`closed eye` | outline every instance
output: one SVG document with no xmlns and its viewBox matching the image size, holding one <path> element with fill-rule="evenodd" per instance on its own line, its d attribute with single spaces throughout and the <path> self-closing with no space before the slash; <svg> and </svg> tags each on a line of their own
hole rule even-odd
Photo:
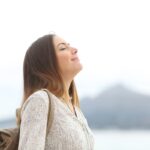
<svg viewBox="0 0 150 150">
<path fill-rule="evenodd" d="M 65 48 L 60 48 L 61 51 L 67 49 Z"/>
<path fill-rule="evenodd" d="M 58 48 L 62 51 L 70 47 L 68 46 L 71 44 L 67 43 L 59 43 L 60 48 Z"/>
</svg>

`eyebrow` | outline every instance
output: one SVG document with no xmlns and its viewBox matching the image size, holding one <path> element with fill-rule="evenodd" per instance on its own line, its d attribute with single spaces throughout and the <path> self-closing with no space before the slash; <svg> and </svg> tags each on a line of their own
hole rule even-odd
<svg viewBox="0 0 150 150">
<path fill-rule="evenodd" d="M 60 42 L 57 46 L 57 47 L 62 44 L 65 45 L 67 44 L 63 42 L 61 44 Z"/>
<path fill-rule="evenodd" d="M 62 44 L 66 46 L 69 46 L 71 44 L 69 43 L 61 42 L 63 43 L 59 43 L 56 47 L 57 47 Z"/>
</svg>

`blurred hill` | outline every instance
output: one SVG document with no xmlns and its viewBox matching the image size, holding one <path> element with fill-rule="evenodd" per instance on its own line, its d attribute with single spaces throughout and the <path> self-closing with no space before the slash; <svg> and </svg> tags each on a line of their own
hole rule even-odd
<svg viewBox="0 0 150 150">
<path fill-rule="evenodd" d="M 0 128 L 5 128 L 16 127 L 16 122 L 15 118 L 9 118 L 11 119 L 0 120 Z"/>
<path fill-rule="evenodd" d="M 117 129 L 115 128 L 124 129 L 150 129 L 150 96 L 138 93 L 131 90 L 122 85 L 119 84 L 109 88 L 96 96 L 92 98 L 88 97 L 84 97 L 81 101 L 81 108 L 84 114 L 87 119 L 88 123 L 91 128 L 102 129 L 113 129 L 111 128 Z M 14 127 L 15 125 L 15 118 L 11 118 L 7 120 L 0 121 L 0 128 L 9 127 Z"/>
<path fill-rule="evenodd" d="M 110 128 L 131 129 L 150 129 L 150 96 L 141 94 L 135 92 L 130 90 L 122 85 L 117 85 L 115 86 L 110 88 L 104 91 L 100 94 L 98 95 L 94 98 L 87 98 L 89 97 L 84 98 L 81 102 L 81 108 L 87 119 L 90 127 L 93 128 Z"/>
</svg>

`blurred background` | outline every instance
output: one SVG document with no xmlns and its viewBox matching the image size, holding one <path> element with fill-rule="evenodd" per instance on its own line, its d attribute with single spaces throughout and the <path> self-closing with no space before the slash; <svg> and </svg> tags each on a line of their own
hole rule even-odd
<svg viewBox="0 0 150 150">
<path fill-rule="evenodd" d="M 30 44 L 40 36 L 53 32 L 62 37 L 73 46 L 77 48 L 84 69 L 75 78 L 81 103 L 81 107 L 94 134 L 95 138 L 95 150 L 150 150 L 150 66 L 149 68 L 150 61 L 149 57 L 150 53 L 150 2 L 147 0 L 78 0 L 75 1 L 71 0 L 29 0 L 24 1 L 16 0 L 6 0 L 0 2 L 0 78 L 0 128 L 15 126 L 15 109 L 20 106 L 22 100 L 23 80 L 22 67 L 25 53 Z"/>
</svg>

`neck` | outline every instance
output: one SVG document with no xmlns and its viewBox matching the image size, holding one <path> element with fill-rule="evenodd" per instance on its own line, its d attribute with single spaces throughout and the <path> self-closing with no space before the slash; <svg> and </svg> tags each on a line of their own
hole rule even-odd
<svg viewBox="0 0 150 150">
<path fill-rule="evenodd" d="M 62 77 L 65 88 L 65 92 L 63 96 L 61 97 L 64 99 L 68 101 L 68 102 L 72 102 L 69 100 L 72 98 L 70 94 L 69 93 L 69 89 L 71 84 L 73 80 L 75 75 L 67 74 L 68 75 L 64 74 L 66 75 L 62 74 Z"/>
<path fill-rule="evenodd" d="M 72 80 L 68 80 L 64 82 L 65 86 L 65 92 L 63 96 L 63 98 L 69 102 L 71 102 L 71 98 L 72 98 L 69 93 L 70 83 L 71 85 Z"/>
</svg>

